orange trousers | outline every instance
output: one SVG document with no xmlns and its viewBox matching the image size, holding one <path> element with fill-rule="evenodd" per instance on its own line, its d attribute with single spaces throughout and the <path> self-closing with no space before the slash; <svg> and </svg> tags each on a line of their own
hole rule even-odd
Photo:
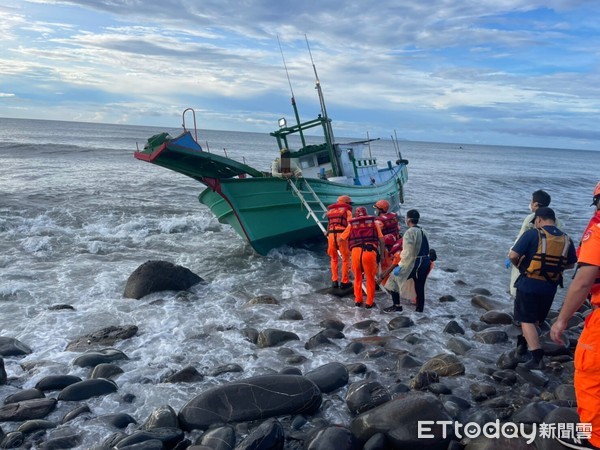
<svg viewBox="0 0 600 450">
<path fill-rule="evenodd" d="M 352 264 L 352 269 L 354 276 L 354 287 L 355 303 L 363 303 L 363 292 L 362 288 L 363 272 L 364 274 L 366 283 L 367 299 L 366 304 L 371 306 L 374 302 L 376 287 L 376 278 L 378 266 L 377 259 L 377 252 L 364 250 L 360 247 L 356 247 L 351 250 Z"/>
<path fill-rule="evenodd" d="M 338 273 L 339 267 L 339 261 L 340 255 L 342 260 L 341 275 L 341 283 L 349 283 L 350 261 L 350 252 L 347 240 L 340 239 L 341 231 L 338 233 L 332 233 L 328 234 L 328 247 L 327 252 L 330 257 L 331 273 L 331 281 L 338 281 L 339 277 Z"/>
<path fill-rule="evenodd" d="M 581 334 L 576 348 L 575 357 L 575 368 L 574 385 L 576 394 L 578 411 L 580 418 L 580 423 L 592 423 L 592 435 L 589 441 L 596 447 L 600 447 L 600 310 L 596 309 L 587 317 L 584 329 Z"/>
</svg>

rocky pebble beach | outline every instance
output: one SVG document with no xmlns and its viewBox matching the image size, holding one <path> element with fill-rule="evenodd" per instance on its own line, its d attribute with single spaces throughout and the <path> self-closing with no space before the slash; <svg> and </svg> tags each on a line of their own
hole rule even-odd
<svg viewBox="0 0 600 450">
<path fill-rule="evenodd" d="M 148 417 L 134 417 L 119 410 L 118 405 L 135 401 L 135 395 L 120 386 L 119 379 L 125 373 L 120 364 L 131 359 L 118 346 L 143 331 L 144 323 L 102 327 L 68 343 L 66 350 L 76 353 L 71 368 L 90 370 L 86 378 L 64 370 L 33 380 L 36 364 L 50 365 L 43 354 L 36 360 L 36 342 L 23 342 L 10 336 L 0 335 L 0 448 L 49 449 L 87 448 L 86 429 L 105 430 L 104 440 L 94 443 L 96 449 L 185 449 L 196 450 L 303 449 L 307 450 L 446 449 L 563 449 L 559 443 L 536 432 L 535 439 L 526 436 L 540 424 L 578 423 L 573 385 L 573 354 L 589 305 L 583 307 L 572 319 L 568 330 L 569 346 L 558 346 L 542 335 L 546 369 L 530 371 L 519 366 L 514 344 L 521 329 L 512 322 L 512 303 L 495 299 L 484 287 L 472 290 L 472 313 L 443 317 L 444 327 L 423 333 L 423 326 L 432 323 L 426 302 L 425 314 L 414 314 L 412 305 L 404 303 L 405 312 L 387 314 L 374 307 L 368 319 L 350 323 L 342 312 L 349 301 L 348 292 L 324 290 L 338 306 L 319 322 L 321 331 L 306 338 L 289 329 L 249 327 L 237 330 L 258 349 L 276 348 L 283 368 L 248 377 L 236 360 L 205 373 L 190 365 L 155 382 L 193 385 L 211 376 L 217 380 L 213 386 L 199 391 L 177 410 L 169 404 L 158 404 Z M 185 268 L 162 261 L 148 261 L 129 276 L 124 296 L 143 302 L 145 295 L 162 290 L 184 291 L 203 280 Z M 514 423 L 527 432 L 506 437 L 467 436 L 462 427 L 470 423 L 482 425 L 494 422 L 502 424 Z M 307 357 L 288 345 L 299 341 L 309 353 L 327 346 L 337 358 L 305 373 L 299 367 Z M 254 297 L 247 305 L 277 305 L 282 325 L 305 320 L 301 311 L 285 308 L 285 302 L 268 295 Z M 114 398 L 114 413 L 96 415 L 88 400 L 100 397 Z M 458 301 L 449 293 L 437 299 L 428 298 L 428 303 Z M 428 424 L 427 437 L 419 438 L 420 422 Z M 69 311 L 70 305 L 53 305 L 55 312 Z M 542 334 L 548 331 L 555 312 L 541 328 Z M 348 417 L 341 424 L 330 417 Z M 29 355 L 26 365 L 18 362 Z M 230 378 L 219 382 L 224 373 Z M 440 339 L 446 344 L 438 349 Z"/>
</svg>

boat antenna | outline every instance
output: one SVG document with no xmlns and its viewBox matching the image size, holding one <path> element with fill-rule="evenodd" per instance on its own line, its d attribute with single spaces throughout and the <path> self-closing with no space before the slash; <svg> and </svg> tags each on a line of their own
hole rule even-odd
<svg viewBox="0 0 600 450">
<path fill-rule="evenodd" d="M 371 148 L 370 143 L 371 139 L 370 138 L 368 130 L 367 132 L 367 141 L 369 153 L 369 157 L 372 158 Z"/>
<path fill-rule="evenodd" d="M 332 163 L 334 166 L 334 172 L 339 175 L 341 172 L 339 169 L 339 164 L 335 154 L 333 133 L 330 121 L 328 117 L 324 98 L 320 82 L 308 40 L 306 33 L 305 38 L 316 80 L 315 87 L 317 90 L 319 98 L 322 117 L 324 119 L 324 123 L 326 138 L 329 142 L 330 149 L 331 153 Z"/>
<path fill-rule="evenodd" d="M 291 101 L 293 108 L 302 144 L 304 148 L 306 145 L 301 125 L 298 111 L 292 86 L 291 81 L 280 41 L 278 34 L 277 39 L 280 51 L 282 57 L 283 63 L 291 93 Z"/>
<path fill-rule="evenodd" d="M 397 136 L 396 131 L 394 128 L 394 133 L 395 137 L 397 150 L 399 157 L 399 159 L 402 159 L 401 153 L 399 147 L 398 139 Z"/>
</svg>

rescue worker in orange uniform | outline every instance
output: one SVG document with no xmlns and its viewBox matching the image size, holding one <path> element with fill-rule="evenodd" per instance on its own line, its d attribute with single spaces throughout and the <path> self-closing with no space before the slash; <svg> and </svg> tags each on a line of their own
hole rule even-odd
<svg viewBox="0 0 600 450">
<path fill-rule="evenodd" d="M 350 219 L 352 219 L 352 206 L 351 198 L 346 195 L 338 196 L 337 202 L 328 206 L 327 210 L 328 226 L 327 230 L 328 246 L 327 252 L 330 258 L 332 288 L 338 288 L 347 289 L 353 285 L 349 282 L 350 263 L 350 251 L 348 247 L 348 241 L 340 238 L 341 234 L 347 227 Z M 342 261 L 341 274 L 341 285 L 339 282 L 339 276 L 338 271 L 340 257 Z"/>
<path fill-rule="evenodd" d="M 583 235 L 578 262 L 578 269 L 574 278 L 570 285 L 560 312 L 550 332 L 551 339 L 558 344 L 562 343 L 562 334 L 566 328 L 569 320 L 582 305 L 591 291 L 592 312 L 587 316 L 584 327 L 577 344 L 574 363 L 575 367 L 574 384 L 577 401 L 577 408 L 580 419 L 580 423 L 591 424 L 591 434 L 588 440 L 556 438 L 559 442 L 571 448 L 600 448 L 600 290 L 600 223 L 594 223 Z M 600 210 L 600 182 L 594 192 L 594 199 L 593 204 L 596 208 L 595 218 Z"/>
<path fill-rule="evenodd" d="M 400 230 L 400 225 L 398 215 L 394 212 L 389 212 L 390 205 L 388 201 L 383 199 L 377 201 L 373 206 L 375 215 L 379 223 L 381 224 L 380 227 L 384 236 L 390 234 L 394 236 L 395 240 L 397 240 L 401 237 Z"/>
<path fill-rule="evenodd" d="M 385 253 L 381 258 L 381 272 L 385 271 L 390 266 L 392 259 L 389 251 L 394 244 L 401 237 L 398 215 L 394 212 L 389 212 L 390 204 L 387 200 L 381 199 L 376 202 L 373 206 L 375 216 L 384 236 L 385 244 Z"/>
<path fill-rule="evenodd" d="M 348 226 L 341 236 L 343 239 L 348 239 L 348 245 L 351 251 L 352 263 L 352 269 L 354 276 L 354 284 L 355 306 L 359 307 L 362 306 L 364 300 L 362 287 L 363 271 L 366 282 L 367 299 L 365 308 L 370 309 L 375 305 L 374 301 L 376 286 L 376 277 L 378 269 L 378 256 L 383 255 L 384 249 L 384 239 L 380 228 L 376 223 L 375 217 L 368 215 L 365 207 L 357 207 L 355 213 L 355 217 L 350 220 Z"/>
</svg>

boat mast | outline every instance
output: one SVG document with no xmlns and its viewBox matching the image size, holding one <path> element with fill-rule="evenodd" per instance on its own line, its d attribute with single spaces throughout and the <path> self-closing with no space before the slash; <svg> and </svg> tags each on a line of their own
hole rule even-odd
<svg viewBox="0 0 600 450">
<path fill-rule="evenodd" d="M 305 140 L 301 125 L 298 111 L 295 99 L 289 74 L 280 41 L 277 34 L 277 38 L 284 66 L 290 89 L 291 95 L 291 101 L 293 108 L 298 128 L 298 129 L 302 144 L 302 148 L 306 146 Z M 287 146 L 287 139 L 286 144 Z"/>
<path fill-rule="evenodd" d="M 320 82 L 315 64 L 312 55 L 306 33 L 305 38 L 316 80 L 315 87 L 318 93 L 323 122 L 325 137 L 329 148 L 333 171 L 336 176 L 342 175 L 336 153 L 334 147 L 334 138 L 330 120 L 327 114 L 325 102 Z"/>
</svg>

